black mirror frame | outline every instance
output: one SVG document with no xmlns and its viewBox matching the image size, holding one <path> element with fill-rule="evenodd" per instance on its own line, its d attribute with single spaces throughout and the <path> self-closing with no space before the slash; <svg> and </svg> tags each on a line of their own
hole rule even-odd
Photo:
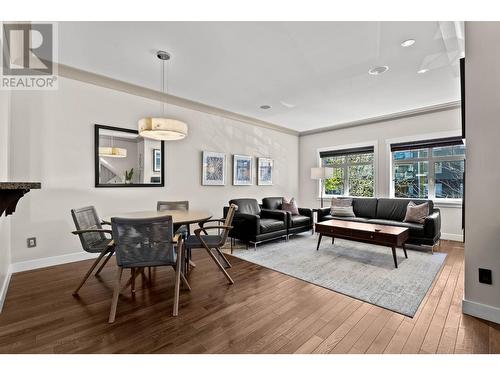
<svg viewBox="0 0 500 375">
<path fill-rule="evenodd" d="M 162 157 L 161 162 L 161 183 L 155 184 L 152 183 L 148 184 L 103 184 L 99 183 L 99 157 L 98 153 L 99 141 L 99 129 L 118 131 L 130 133 L 138 134 L 137 130 L 108 126 L 104 125 L 94 124 L 94 152 L 95 184 L 95 188 L 136 187 L 165 187 L 165 165 L 164 161 L 165 149 L 165 142 L 161 140 L 161 153 Z"/>
</svg>

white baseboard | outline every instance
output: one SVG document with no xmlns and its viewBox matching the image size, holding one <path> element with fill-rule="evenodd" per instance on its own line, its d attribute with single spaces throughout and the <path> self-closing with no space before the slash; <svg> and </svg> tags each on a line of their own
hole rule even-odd
<svg viewBox="0 0 500 375">
<path fill-rule="evenodd" d="M 7 293 L 8 288 L 10 283 L 11 276 L 12 274 L 10 266 L 7 273 L 2 285 L 0 287 L 0 314 L 2 310 L 5 300 Z"/>
<path fill-rule="evenodd" d="M 443 233 L 441 233 L 441 239 L 446 240 L 450 240 L 454 241 L 463 242 L 463 235 L 459 234 Z"/>
<path fill-rule="evenodd" d="M 500 308 L 488 305 L 483 304 L 476 302 L 463 299 L 462 304 L 462 313 L 469 315 L 500 324 Z"/>
<path fill-rule="evenodd" d="M 18 262 L 11 264 L 11 273 L 15 273 L 46 267 L 79 261 L 91 259 L 95 258 L 100 254 L 96 253 L 96 254 L 84 252 L 76 252 L 78 253 L 73 253 L 57 256 L 42 258 L 26 261 Z"/>
</svg>

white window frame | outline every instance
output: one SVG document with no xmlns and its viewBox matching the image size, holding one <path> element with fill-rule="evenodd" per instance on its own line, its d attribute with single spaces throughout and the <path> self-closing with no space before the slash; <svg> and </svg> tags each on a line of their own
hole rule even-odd
<svg viewBox="0 0 500 375">
<path fill-rule="evenodd" d="M 394 187 L 394 167 L 398 164 L 408 164 L 420 162 L 428 162 L 428 177 L 427 188 L 428 194 L 427 198 L 414 198 L 417 199 L 429 199 L 435 202 L 453 205 L 462 205 L 462 198 L 436 198 L 435 163 L 441 161 L 456 161 L 465 160 L 465 155 L 434 156 L 432 154 L 432 148 L 440 148 L 439 147 L 425 147 L 417 149 L 419 150 L 427 150 L 427 157 L 398 160 L 394 160 L 393 153 L 389 147 L 389 152 L 391 164 L 390 173 L 390 181 L 391 197 L 395 198 L 396 193 Z"/>
<path fill-rule="evenodd" d="M 320 154 L 322 152 L 344 150 L 356 148 L 367 147 L 373 147 L 373 157 L 374 179 L 374 188 L 373 197 L 377 197 L 378 187 L 378 141 L 369 141 L 365 142 L 352 144 L 346 144 L 327 147 L 317 149 L 317 164 L 320 168 L 322 166 L 322 162 Z M 345 178 L 347 182 L 345 189 L 347 190 L 345 195 L 323 194 L 323 198 L 330 198 L 343 196 L 350 197 L 348 189 L 349 189 L 347 178 L 347 173 Z M 322 190 L 322 185 L 321 181 L 318 181 L 317 186 L 317 193 L 318 191 L 317 199 L 320 199 Z M 357 163 L 354 165 L 368 165 L 372 163 L 366 162 L 364 163 Z M 349 164 L 343 164 L 343 166 L 347 166 Z"/>
</svg>

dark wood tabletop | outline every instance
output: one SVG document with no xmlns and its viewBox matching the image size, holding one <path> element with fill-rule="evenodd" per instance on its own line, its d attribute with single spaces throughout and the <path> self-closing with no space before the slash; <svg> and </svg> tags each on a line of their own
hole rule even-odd
<svg viewBox="0 0 500 375">
<path fill-rule="evenodd" d="M 334 245 L 334 238 L 339 238 L 356 241 L 391 247 L 395 266 L 398 269 L 396 254 L 396 247 L 402 247 L 406 258 L 407 258 L 405 243 L 409 236 L 409 228 L 378 224 L 347 221 L 348 220 L 338 220 L 332 219 L 315 224 L 315 230 L 319 235 L 317 246 L 318 251 L 323 236 L 331 237 Z"/>
</svg>

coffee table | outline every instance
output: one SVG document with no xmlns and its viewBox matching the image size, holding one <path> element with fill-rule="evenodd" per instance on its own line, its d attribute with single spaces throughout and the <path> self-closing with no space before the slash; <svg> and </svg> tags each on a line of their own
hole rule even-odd
<svg viewBox="0 0 500 375">
<path fill-rule="evenodd" d="M 319 235 L 317 246 L 318 251 L 323 236 L 331 237 L 333 245 L 335 238 L 339 238 L 349 240 L 391 247 L 395 268 L 398 268 L 396 253 L 396 247 L 402 247 L 404 252 L 405 258 L 408 258 L 405 243 L 409 236 L 409 229 L 407 228 L 394 226 L 338 220 L 333 219 L 315 224 L 315 230 Z"/>
</svg>

